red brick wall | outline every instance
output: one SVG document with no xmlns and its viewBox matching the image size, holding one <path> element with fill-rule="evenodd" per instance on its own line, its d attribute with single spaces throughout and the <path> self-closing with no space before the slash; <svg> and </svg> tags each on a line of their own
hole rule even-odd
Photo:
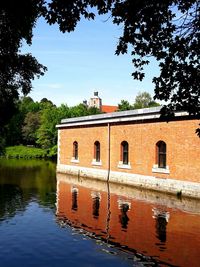
<svg viewBox="0 0 200 267">
<path fill-rule="evenodd" d="M 111 139 L 111 170 L 116 171 L 120 171 L 145 175 L 151 175 L 163 178 L 172 178 L 184 180 L 200 182 L 200 138 L 195 134 L 195 130 L 198 128 L 199 122 L 198 120 L 183 120 L 181 121 L 172 121 L 168 123 L 164 122 L 156 122 L 140 123 L 117 125 L 111 125 L 110 131 Z M 60 132 L 60 164 L 76 165 L 85 167 L 107 169 L 108 153 L 108 126 L 88 127 L 83 127 L 67 129 L 62 129 Z M 167 165 L 169 166 L 170 174 L 154 173 L 152 171 L 153 164 L 156 164 L 156 143 L 160 140 L 165 142 L 167 146 Z M 131 165 L 131 169 L 121 169 L 117 167 L 120 159 L 120 143 L 125 140 L 129 143 L 129 160 Z M 91 164 L 94 154 L 94 143 L 97 139 L 101 145 L 101 156 L 102 166 L 94 166 Z M 72 154 L 74 141 L 77 141 L 79 145 L 79 163 L 71 163 Z"/>
<path fill-rule="evenodd" d="M 102 162 L 102 166 L 99 168 L 105 169 L 107 168 L 107 154 L 108 156 L 107 146 L 108 140 L 107 127 L 92 127 L 84 128 L 80 127 L 80 128 L 71 129 L 67 129 L 61 130 L 60 137 L 60 164 L 75 165 L 87 167 L 92 167 L 92 161 L 94 157 L 94 145 L 95 141 L 99 141 L 101 150 L 100 155 Z M 72 156 L 73 150 L 73 144 L 74 140 L 78 142 L 78 150 L 79 164 L 75 163 L 71 163 Z M 95 168 L 98 168 L 96 165 Z"/>
</svg>

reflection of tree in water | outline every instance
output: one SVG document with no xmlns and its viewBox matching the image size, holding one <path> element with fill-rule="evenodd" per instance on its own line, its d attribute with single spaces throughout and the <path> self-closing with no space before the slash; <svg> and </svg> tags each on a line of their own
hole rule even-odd
<svg viewBox="0 0 200 267">
<path fill-rule="evenodd" d="M 153 218 L 155 218 L 156 222 L 155 226 L 156 228 L 156 237 L 163 243 L 167 242 L 166 241 L 167 235 L 167 226 L 169 218 L 169 212 L 165 211 L 161 209 L 154 208 L 153 210 L 154 216 L 153 214 Z"/>
<path fill-rule="evenodd" d="M 128 203 L 121 203 L 120 206 L 121 214 L 119 215 L 119 219 L 122 227 L 123 229 L 127 229 L 129 218 L 127 214 L 128 210 L 129 210 L 129 206 Z"/>
<path fill-rule="evenodd" d="M 21 188 L 19 186 L 11 184 L 1 184 L 0 187 L 0 218 L 4 220 L 8 218 L 12 217 L 19 211 L 24 211 L 27 204 L 23 197 L 23 193 Z"/>
<path fill-rule="evenodd" d="M 55 164 L 50 161 L 36 160 L 11 159 L 7 160 L 2 158 L 0 161 L 0 182 L 1 186 L 5 184 L 10 186 L 19 187 L 23 193 L 23 199 L 27 202 L 34 198 L 38 200 L 40 205 L 45 207 L 49 207 L 55 209 L 56 194 L 55 193 L 56 189 L 55 168 Z"/>
<path fill-rule="evenodd" d="M 77 211 L 78 207 L 78 189 L 74 187 L 73 187 L 71 191 L 72 193 L 72 210 Z"/>
<path fill-rule="evenodd" d="M 96 220 L 99 216 L 100 202 L 100 193 L 98 192 L 92 192 L 91 194 L 93 202 L 93 216 Z"/>
</svg>

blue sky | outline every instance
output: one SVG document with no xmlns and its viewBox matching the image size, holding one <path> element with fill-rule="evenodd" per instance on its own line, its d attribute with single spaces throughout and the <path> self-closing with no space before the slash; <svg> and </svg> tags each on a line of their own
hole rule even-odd
<svg viewBox="0 0 200 267">
<path fill-rule="evenodd" d="M 40 101 L 44 96 L 57 105 L 63 103 L 71 106 L 81 103 L 84 99 L 88 99 L 92 96 L 94 91 L 98 91 L 99 95 L 102 99 L 103 104 L 116 105 L 123 99 L 127 100 L 131 103 L 133 103 L 136 95 L 142 91 L 146 91 L 153 95 L 153 90 L 152 77 L 158 73 L 158 69 L 156 61 L 152 60 L 150 65 L 145 68 L 146 77 L 143 82 L 133 80 L 131 75 L 133 68 L 130 55 L 125 55 L 115 56 L 115 50 L 122 28 L 113 25 L 111 20 L 106 16 L 97 17 L 95 21 L 91 21 L 81 20 L 74 32 L 62 34 L 56 25 L 50 26 L 45 23 L 42 19 L 39 20 L 34 31 L 34 36 L 32 46 L 28 47 L 23 47 L 22 51 L 31 52 L 38 60 L 42 64 L 47 66 L 48 70 L 44 76 L 33 81 L 33 89 L 30 95 L 35 101 Z"/>
</svg>

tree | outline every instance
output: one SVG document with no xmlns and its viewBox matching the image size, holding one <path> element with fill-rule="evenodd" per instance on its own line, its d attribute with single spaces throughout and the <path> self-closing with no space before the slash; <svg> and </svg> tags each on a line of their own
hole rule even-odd
<svg viewBox="0 0 200 267">
<path fill-rule="evenodd" d="M 142 92 L 141 94 L 141 92 L 136 96 L 134 106 L 133 104 L 134 109 L 148 108 L 153 107 L 159 106 L 161 104 L 159 104 L 154 101 L 153 100 L 151 96 L 148 92 Z"/>
<path fill-rule="evenodd" d="M 68 118 L 69 117 L 77 117 L 91 115 L 99 114 L 101 113 L 99 109 L 95 107 L 89 107 L 82 103 L 79 104 L 75 106 L 70 107 L 69 112 Z"/>
<path fill-rule="evenodd" d="M 31 88 L 31 80 L 36 76 L 43 75 L 45 67 L 39 64 L 36 59 L 29 54 L 25 55 L 20 55 L 20 49 L 23 39 L 30 45 L 32 38 L 32 31 L 38 17 L 43 16 L 50 25 L 58 23 L 61 32 L 67 32 L 73 31 L 81 18 L 89 19 L 94 19 L 96 11 L 99 15 L 109 13 L 113 23 L 118 25 L 123 29 L 123 33 L 119 40 L 116 50 L 116 55 L 127 53 L 129 47 L 131 50 L 133 66 L 137 69 L 132 74 L 134 79 L 142 80 L 145 75 L 144 70 L 144 66 L 150 62 L 148 57 L 154 57 L 159 62 L 160 72 L 160 76 L 152 78 L 155 85 L 155 99 L 163 100 L 170 102 L 161 110 L 166 114 L 171 114 L 176 110 L 184 110 L 200 118 L 200 88 L 199 84 L 200 72 L 200 25 L 199 21 L 200 17 L 200 4 L 199 0 L 101 0 L 49 0 L 47 3 L 43 0 L 23 0 L 19 1 L 11 0 L 2 0 L 0 4 L 0 15 L 1 13 L 0 26 L 1 37 L 0 44 L 0 88 L 17 92 L 19 88 L 24 93 L 28 93 Z"/>
<path fill-rule="evenodd" d="M 27 137 L 26 134 L 28 130 L 28 128 L 31 128 L 30 123 L 31 125 L 31 119 L 35 120 L 34 115 L 32 117 L 30 114 L 36 113 L 40 111 L 41 108 L 39 103 L 38 102 L 34 102 L 32 98 L 30 97 L 23 97 L 16 101 L 15 106 L 15 110 L 14 114 L 4 128 L 5 132 L 4 133 L 5 137 L 6 145 L 13 145 L 25 143 L 30 143 L 30 142 L 29 138 L 27 141 Z M 25 135 L 23 138 L 23 135 L 22 130 L 25 129 Z M 30 135 L 34 134 L 35 133 L 31 133 L 31 129 L 30 131 Z M 29 115 L 27 114 L 30 113 Z"/>
<path fill-rule="evenodd" d="M 57 132 L 56 125 L 60 123 L 61 119 L 66 118 L 76 117 L 95 114 L 101 113 L 95 108 L 88 108 L 83 104 L 82 103 L 76 106 L 70 107 L 67 107 L 69 106 L 63 104 L 59 107 L 54 106 L 56 105 L 51 106 L 41 111 L 41 125 L 38 130 L 37 133 L 37 144 L 45 148 L 51 148 L 57 144 Z"/>
<path fill-rule="evenodd" d="M 69 117 L 70 115 L 69 107 L 66 105 L 61 105 L 61 106 L 57 108 L 56 106 L 49 107 L 41 111 L 41 125 L 38 130 L 37 133 L 37 144 L 40 146 L 44 148 L 50 148 L 56 145 L 57 143 L 57 132 L 56 125 L 60 123 L 61 119 L 66 118 L 64 117 Z"/>
<path fill-rule="evenodd" d="M 40 114 L 39 112 L 33 113 L 35 112 L 28 112 L 26 116 L 24 122 L 24 124 L 22 128 L 22 132 L 25 143 L 28 144 L 34 145 L 36 144 L 37 136 L 37 130 L 39 129 L 40 123 Z"/>
<path fill-rule="evenodd" d="M 135 99 L 135 101 L 132 106 L 127 100 L 121 100 L 121 101 L 118 105 L 118 111 L 132 110 L 135 109 L 147 108 L 159 106 L 161 105 L 159 104 L 152 99 L 151 95 L 147 92 L 139 92 Z"/>
<path fill-rule="evenodd" d="M 42 4 L 45 1 L 35 0 L 22 0 L 18 1 L 10 0 L 4 0 L 0 2 L 0 95 L 1 99 L 0 104 L 0 118 L 5 118 L 0 120 L 0 128 L 8 122 L 14 112 L 15 104 L 19 97 L 19 90 L 25 95 L 29 93 L 32 87 L 31 83 L 34 78 L 44 74 L 46 67 L 38 63 L 38 61 L 30 54 L 22 54 L 20 49 L 24 40 L 30 45 L 32 40 L 32 31 L 35 24 L 42 11 Z"/>
<path fill-rule="evenodd" d="M 11 117 L 15 112 L 17 108 L 16 105 L 16 101 L 18 96 L 17 92 L 7 88 L 5 89 L 0 87 L 0 97 L 1 101 L 0 102 L 0 133 L 2 129 L 2 127 L 1 126 L 6 124 L 9 120 Z"/>
<path fill-rule="evenodd" d="M 16 92 L 11 90 L 2 88 L 0 86 L 0 153 L 2 152 L 6 143 L 7 135 L 6 136 L 7 130 L 5 127 L 5 126 L 10 119 L 13 114 L 17 111 L 16 102 Z"/>
<path fill-rule="evenodd" d="M 53 101 L 51 101 L 46 98 L 42 98 L 39 104 L 40 106 L 41 111 L 43 109 L 49 108 L 55 106 L 52 102 Z"/>
<path fill-rule="evenodd" d="M 23 97 L 18 101 L 19 105 L 19 112 L 23 114 L 24 114 L 24 116 L 29 112 L 34 112 L 32 113 L 40 111 L 41 109 L 40 103 L 36 102 L 34 102 L 34 100 L 30 97 Z"/>
<path fill-rule="evenodd" d="M 96 107 L 88 107 L 88 115 L 92 115 L 99 114 L 102 112 Z"/>
<path fill-rule="evenodd" d="M 118 111 L 122 111 L 129 110 L 133 109 L 133 105 L 132 107 L 131 104 L 126 100 L 121 100 L 121 101 L 118 105 Z"/>
<path fill-rule="evenodd" d="M 34 102 L 32 98 L 30 97 L 23 97 L 16 101 L 15 108 L 15 113 L 11 118 L 4 128 L 3 132 L 1 134 L 1 138 L 3 138 L 4 142 L 6 145 L 29 144 L 35 144 L 37 137 L 36 133 L 37 129 L 40 125 L 40 115 L 42 110 L 54 106 L 54 105 L 51 101 L 47 99 L 43 99 L 39 102 Z"/>
<path fill-rule="evenodd" d="M 4 133 L 5 138 L 5 142 L 6 146 L 11 146 L 18 145 L 23 143 L 22 128 L 22 126 L 24 122 L 24 114 L 23 114 L 17 110 L 15 114 L 12 117 L 7 125 L 6 124 L 5 131 L 5 135 Z"/>
</svg>

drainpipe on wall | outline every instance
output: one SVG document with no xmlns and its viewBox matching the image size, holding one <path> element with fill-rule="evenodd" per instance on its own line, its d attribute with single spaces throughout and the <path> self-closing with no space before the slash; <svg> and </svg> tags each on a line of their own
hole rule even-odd
<svg viewBox="0 0 200 267">
<path fill-rule="evenodd" d="M 108 195 L 107 200 L 107 213 L 106 230 L 106 241 L 109 242 L 110 236 L 110 218 L 111 214 L 110 207 L 110 187 L 109 183 L 110 173 L 110 123 L 108 123 L 108 153 L 107 170 L 107 197 Z"/>
<path fill-rule="evenodd" d="M 107 169 L 108 173 L 107 171 L 107 181 L 109 181 L 110 173 L 110 123 L 108 123 L 108 156 L 107 167 L 108 165 Z"/>
</svg>

